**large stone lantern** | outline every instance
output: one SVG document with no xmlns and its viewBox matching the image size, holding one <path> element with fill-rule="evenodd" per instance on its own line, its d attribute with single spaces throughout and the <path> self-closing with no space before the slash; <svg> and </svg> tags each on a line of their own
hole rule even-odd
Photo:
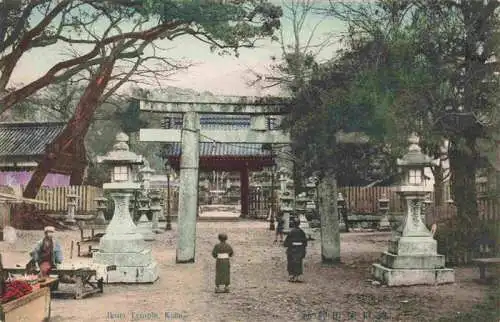
<svg viewBox="0 0 500 322">
<path fill-rule="evenodd" d="M 432 187 L 425 186 L 424 173 L 424 168 L 432 165 L 432 160 L 421 152 L 418 142 L 418 138 L 414 135 L 409 140 L 410 146 L 408 152 L 398 162 L 403 174 L 402 184 L 396 191 L 405 199 L 407 206 L 406 214 L 403 224 L 401 234 L 394 235 L 389 242 L 389 251 L 382 253 L 381 264 L 373 264 L 372 271 L 374 277 L 390 286 L 426 284 L 432 285 L 454 282 L 454 270 L 445 268 L 445 256 L 437 254 L 437 242 L 422 221 L 421 213 L 422 205 L 427 196 L 432 192 Z"/>
<path fill-rule="evenodd" d="M 127 143 L 129 138 L 125 133 L 119 133 L 116 137 L 116 143 L 113 148 L 107 155 L 98 157 L 96 162 L 109 166 L 111 170 L 111 183 L 104 183 L 103 190 L 109 191 L 115 205 L 113 217 L 106 230 L 105 235 L 100 239 L 99 251 L 94 254 L 93 264 L 106 283 L 147 283 L 154 282 L 158 277 L 158 270 L 156 262 L 152 259 L 151 246 L 146 243 L 131 218 L 129 211 L 129 202 L 134 191 L 140 189 L 140 183 L 134 182 L 134 167 L 143 164 L 143 157 L 130 151 Z M 110 271 L 109 266 L 115 268 Z"/>
</svg>

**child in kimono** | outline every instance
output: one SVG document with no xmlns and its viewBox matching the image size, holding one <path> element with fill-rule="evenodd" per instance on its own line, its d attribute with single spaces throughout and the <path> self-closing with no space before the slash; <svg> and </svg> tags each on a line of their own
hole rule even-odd
<svg viewBox="0 0 500 322">
<path fill-rule="evenodd" d="M 289 282 L 300 282 L 299 276 L 303 274 L 303 260 L 306 254 L 307 238 L 305 233 L 300 227 L 300 220 L 297 218 L 293 218 L 292 223 L 293 227 L 284 242 L 284 245 L 287 249 L 287 268 L 289 275 Z"/>
<path fill-rule="evenodd" d="M 229 258 L 233 256 L 233 251 L 231 246 L 226 243 L 227 239 L 227 234 L 222 233 L 217 236 L 220 242 L 213 248 L 212 255 L 216 260 L 216 269 L 215 286 L 216 284 L 215 292 L 217 293 L 221 292 L 218 286 L 225 285 L 223 292 L 229 292 L 230 278 L 230 260 Z"/>
</svg>

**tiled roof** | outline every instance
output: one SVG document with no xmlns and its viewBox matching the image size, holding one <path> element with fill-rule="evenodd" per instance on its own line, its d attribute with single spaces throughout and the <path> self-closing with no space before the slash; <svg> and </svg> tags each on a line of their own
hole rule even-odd
<svg viewBox="0 0 500 322">
<path fill-rule="evenodd" d="M 220 156 L 229 157 L 271 156 L 270 150 L 262 150 L 262 144 L 241 144 L 209 143 L 200 143 L 200 157 L 204 157 L 211 156 L 215 157 Z M 201 129 L 241 130 L 240 129 L 250 128 L 250 116 L 242 115 L 236 115 L 204 114 L 200 116 L 200 125 Z M 181 147 L 180 143 L 173 143 L 168 154 L 172 156 L 179 156 L 181 152 Z M 172 121 L 171 128 L 178 129 L 182 128 L 182 117 L 171 117 Z M 270 129 L 276 128 L 277 122 L 273 119 L 271 119 Z"/>
<path fill-rule="evenodd" d="M 49 123 L 0 123 L 0 157 L 17 156 L 36 156 L 43 155 L 47 144 L 48 144 L 64 129 L 65 123 L 55 122 Z"/>
</svg>

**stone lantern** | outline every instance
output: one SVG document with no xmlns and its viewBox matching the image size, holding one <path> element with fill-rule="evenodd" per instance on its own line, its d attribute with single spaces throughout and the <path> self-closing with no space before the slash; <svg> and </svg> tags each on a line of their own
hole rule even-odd
<svg viewBox="0 0 500 322">
<path fill-rule="evenodd" d="M 381 231 L 390 231 L 391 227 L 388 215 L 389 209 L 389 204 L 390 200 L 388 199 L 386 194 L 383 194 L 381 198 L 378 201 L 378 207 L 382 217 L 380 221 L 379 222 L 379 228 L 377 228 Z"/>
<path fill-rule="evenodd" d="M 151 190 L 149 195 L 151 202 L 150 209 L 152 213 L 152 222 L 151 220 L 152 226 L 152 232 L 155 233 L 161 233 L 164 231 L 159 229 L 159 217 L 162 211 L 161 200 L 161 191 L 157 189 L 153 190 Z"/>
<path fill-rule="evenodd" d="M 338 214 L 339 226 L 339 230 L 346 230 L 348 233 L 347 225 L 345 222 L 344 217 L 344 213 L 347 209 L 347 203 L 343 196 L 344 195 L 340 192 L 339 191 L 337 198 L 337 206 Z"/>
<path fill-rule="evenodd" d="M 143 166 L 139 171 L 139 176 L 142 181 L 142 191 L 141 196 L 138 201 L 139 201 L 140 208 L 138 209 L 139 213 L 139 219 L 137 225 L 139 232 L 144 236 L 144 240 L 151 241 L 155 239 L 153 232 L 152 222 L 150 222 L 147 216 L 150 210 L 150 201 L 148 197 L 150 189 L 151 177 L 155 171 L 150 168 L 149 164 L 146 159 Z"/>
<path fill-rule="evenodd" d="M 288 188 L 287 184 L 289 180 L 289 172 L 287 168 L 282 168 L 279 170 L 280 192 L 280 211 L 283 215 L 284 224 L 284 228 L 283 232 L 287 234 L 290 230 L 290 216 L 292 216 L 294 211 L 294 201 L 295 199 L 292 193 Z"/>
<path fill-rule="evenodd" d="M 151 254 L 151 246 L 146 243 L 131 218 L 128 207 L 132 193 L 140 188 L 140 184 L 134 181 L 134 167 L 143 164 L 143 157 L 130 151 L 127 143 L 129 138 L 125 133 L 119 133 L 116 137 L 116 143 L 113 148 L 107 155 L 98 157 L 97 162 L 111 167 L 111 183 L 105 183 L 102 188 L 109 193 L 114 202 L 114 215 L 107 228 L 105 235 L 100 239 L 99 251 L 93 255 L 93 265 L 98 272 L 99 276 L 104 278 L 105 283 L 150 283 L 156 281 L 158 277 L 158 267 Z M 110 270 L 111 265 L 114 269 Z"/>
<path fill-rule="evenodd" d="M 142 187 L 143 191 L 147 194 L 149 191 L 151 182 L 151 178 L 152 176 L 155 172 L 151 167 L 150 169 L 149 163 L 146 159 L 144 162 L 144 167 L 142 167 L 139 171 L 140 178 L 142 182 Z"/>
<path fill-rule="evenodd" d="M 67 215 L 64 221 L 65 223 L 70 224 L 75 224 L 76 222 L 75 217 L 76 209 L 78 205 L 78 201 L 77 200 L 80 196 L 74 192 L 67 195 L 66 194 L 67 202 Z"/>
<path fill-rule="evenodd" d="M 104 214 L 104 213 L 107 209 L 107 204 L 106 206 L 107 198 L 103 197 L 99 197 L 94 199 L 95 202 L 96 200 L 97 206 L 97 215 L 95 219 L 94 220 L 95 223 L 100 225 L 101 224 L 106 224 L 106 220 Z"/>
<path fill-rule="evenodd" d="M 389 242 L 389 251 L 382 253 L 381 264 L 377 263 L 372 265 L 372 273 L 374 277 L 390 286 L 427 284 L 432 285 L 454 282 L 454 270 L 445 268 L 445 256 L 437 254 L 437 242 L 433 239 L 432 234 L 422 222 L 421 212 L 422 204 L 433 188 L 425 185 L 423 173 L 425 168 L 432 165 L 432 160 L 421 152 L 416 135 L 409 139 L 410 146 L 408 152 L 398 162 L 403 174 L 403 180 L 397 191 L 406 201 L 407 209 L 401 234 L 393 236 Z"/>
<path fill-rule="evenodd" d="M 140 197 L 138 201 L 140 206 L 138 210 L 139 211 L 140 217 L 137 223 L 137 228 L 139 232 L 143 235 L 145 241 L 152 241 L 156 239 L 153 233 L 152 222 L 150 222 L 147 216 L 150 210 L 150 200 L 146 194 L 147 193 L 143 193 L 141 197 Z"/>
</svg>

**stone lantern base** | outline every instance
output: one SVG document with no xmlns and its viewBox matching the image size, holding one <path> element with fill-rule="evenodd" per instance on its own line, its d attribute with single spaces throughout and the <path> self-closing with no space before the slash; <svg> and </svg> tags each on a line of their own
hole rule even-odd
<svg viewBox="0 0 500 322">
<path fill-rule="evenodd" d="M 142 235 L 145 241 L 153 241 L 156 239 L 155 234 L 153 231 L 152 224 L 148 219 L 146 215 L 144 214 L 143 214 L 137 223 L 137 228 L 138 232 Z"/>
<path fill-rule="evenodd" d="M 158 267 L 152 256 L 151 249 L 144 244 L 143 236 L 138 233 L 119 236 L 106 234 L 101 239 L 99 252 L 96 252 L 93 256 L 93 266 L 97 271 L 98 278 L 103 277 L 104 283 L 154 283 L 158 278 Z M 114 266 L 115 269 L 107 271 L 108 266 Z"/>
<path fill-rule="evenodd" d="M 389 250 L 381 255 L 381 263 L 376 263 L 372 265 L 372 274 L 376 279 L 389 286 L 431 285 L 450 283 L 454 283 L 455 280 L 454 269 L 445 268 L 445 259 L 444 255 L 437 254 L 437 241 L 429 236 L 417 237 L 395 237 L 389 241 Z"/>
<path fill-rule="evenodd" d="M 132 221 L 128 209 L 128 202 L 131 196 L 129 192 L 121 193 L 113 192 L 111 195 L 114 201 L 115 206 L 115 210 L 113 218 L 107 228 L 106 233 L 100 240 L 99 251 L 94 253 L 92 267 L 96 269 L 98 278 L 102 277 L 105 283 L 150 283 L 155 282 L 158 278 L 158 267 L 152 256 L 151 244 L 145 242 L 144 238 Z"/>
</svg>

